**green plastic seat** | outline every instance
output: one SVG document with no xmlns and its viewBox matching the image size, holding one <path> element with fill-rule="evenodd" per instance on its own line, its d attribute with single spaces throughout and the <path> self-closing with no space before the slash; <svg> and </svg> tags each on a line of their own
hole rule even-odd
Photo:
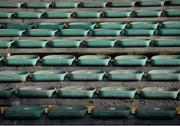
<svg viewBox="0 0 180 126">
<path fill-rule="evenodd" d="M 64 23 L 47 23 L 46 22 L 42 23 L 36 24 L 36 28 L 39 29 L 50 29 L 57 30 L 65 28 L 64 27 Z"/>
<path fill-rule="evenodd" d="M 170 6 L 180 6 L 180 1 L 178 0 L 169 0 L 165 2 L 165 5 Z"/>
<path fill-rule="evenodd" d="M 140 1 L 136 2 L 136 6 L 145 7 L 152 7 L 163 6 L 164 5 L 164 1 L 162 0 L 158 0 L 154 1 Z"/>
<path fill-rule="evenodd" d="M 130 99 L 134 98 L 136 93 L 136 89 L 132 87 L 125 87 L 127 88 L 123 87 L 104 87 L 100 89 L 99 92 L 100 97 L 105 98 L 130 98 Z"/>
<path fill-rule="evenodd" d="M 157 29 L 158 27 L 158 23 L 152 22 L 131 22 L 129 25 L 130 28 L 135 29 Z"/>
<path fill-rule="evenodd" d="M 119 36 L 121 34 L 122 30 L 106 29 L 94 29 L 92 32 L 92 36 Z"/>
<path fill-rule="evenodd" d="M 50 37 L 55 36 L 55 35 L 57 31 L 58 30 L 48 29 L 30 29 L 32 30 L 28 30 L 26 33 L 26 35 L 31 36 L 44 37 Z"/>
<path fill-rule="evenodd" d="M 36 64 L 40 58 L 38 55 L 14 55 L 10 56 L 5 59 L 4 60 L 5 64 L 8 65 L 27 65 L 32 66 L 36 65 Z"/>
<path fill-rule="evenodd" d="M 48 42 L 48 40 L 32 40 L 28 39 L 30 40 L 27 39 L 25 40 L 19 40 L 15 41 L 14 45 L 16 46 L 14 47 L 21 48 L 44 48 Z"/>
<path fill-rule="evenodd" d="M 22 24 L 12 23 L 7 23 L 5 26 L 6 29 L 16 29 L 27 30 L 32 28 L 34 26 L 31 24 L 24 24 L 20 23 Z"/>
<path fill-rule="evenodd" d="M 22 88 L 18 89 L 17 96 L 21 98 L 48 98 L 52 97 L 52 96 L 56 89 L 52 87 L 45 88 L 34 86 L 28 86 L 26 87 L 20 87 Z"/>
<path fill-rule="evenodd" d="M 28 72 L 20 71 L 0 71 L 0 82 L 24 82 L 29 74 Z"/>
<path fill-rule="evenodd" d="M 127 25 L 127 23 L 121 22 L 102 22 L 98 24 L 98 28 L 103 29 L 125 29 L 126 25 Z"/>
<path fill-rule="evenodd" d="M 22 4 L 23 3 L 15 2 L 2 2 L 4 1 L 0 2 L 0 8 L 20 8 Z"/>
<path fill-rule="evenodd" d="M 147 105 L 142 107 L 141 107 L 137 109 L 136 108 L 135 115 L 136 117 L 142 119 L 173 119 L 175 117 L 176 113 L 176 108 L 169 106 L 153 106 Z"/>
<path fill-rule="evenodd" d="M 119 66 L 123 65 L 122 66 L 128 65 L 133 66 L 145 66 L 146 63 L 148 58 L 146 56 L 140 55 L 119 55 L 121 56 L 116 56 L 113 61 L 114 64 L 117 65 L 121 65 Z"/>
<path fill-rule="evenodd" d="M 94 107 L 96 108 L 92 109 L 91 117 L 93 118 L 100 119 L 125 119 L 129 118 L 131 110 L 130 109 L 128 106 L 105 106 L 107 107 L 103 106 L 97 106 L 99 107 Z"/>
<path fill-rule="evenodd" d="M 74 13 L 74 17 L 79 18 L 100 18 L 100 17 L 102 13 L 102 12 L 88 11 L 77 11 Z"/>
<path fill-rule="evenodd" d="M 166 16 L 171 17 L 176 17 L 180 16 L 180 10 L 176 9 L 174 10 L 166 10 Z"/>
<path fill-rule="evenodd" d="M 85 41 L 85 45 L 88 47 L 97 48 L 103 48 L 114 47 L 116 42 L 118 42 L 116 40 L 112 40 L 102 39 L 90 39 Z"/>
<path fill-rule="evenodd" d="M 54 5 L 55 8 L 77 8 L 79 4 L 80 3 L 72 2 L 55 2 Z"/>
<path fill-rule="evenodd" d="M 105 72 L 100 70 L 74 70 L 76 71 L 72 71 L 70 75 L 70 79 L 73 80 L 77 81 L 78 80 L 88 80 L 86 81 L 90 80 L 88 81 L 93 80 L 96 81 L 94 80 L 99 80 L 99 81 L 103 79 L 103 77 L 105 74 Z"/>
<path fill-rule="evenodd" d="M 4 58 L 1 54 L 0 56 L 0 60 L 1 62 Z"/>
<path fill-rule="evenodd" d="M 39 119 L 42 115 L 44 111 L 44 108 L 41 106 L 37 105 L 31 106 L 33 105 L 15 105 L 17 106 L 12 106 L 6 109 L 3 115 L 5 119 Z"/>
<path fill-rule="evenodd" d="M 62 105 L 54 107 L 53 107 L 48 110 L 48 118 L 55 119 L 59 119 L 57 118 L 64 119 L 80 119 L 85 117 L 87 113 L 87 110 L 85 106 L 79 105 Z"/>
<path fill-rule="evenodd" d="M 126 29 L 125 31 L 125 35 L 128 36 L 153 36 L 155 31 L 156 30 L 142 29 Z"/>
<path fill-rule="evenodd" d="M 76 48 L 81 46 L 79 45 L 83 42 L 81 40 L 77 40 L 65 39 L 55 39 L 57 40 L 52 40 L 50 43 L 51 47 L 57 48 L 61 47 L 59 48 Z"/>
<path fill-rule="evenodd" d="M 88 29 L 86 30 L 94 29 L 96 25 L 95 23 L 85 22 L 72 22 L 68 24 L 67 28 L 70 29 Z"/>
<path fill-rule="evenodd" d="M 142 98 L 146 98 L 161 99 L 176 99 L 179 92 L 180 91 L 176 88 L 168 88 L 154 87 L 147 87 L 142 89 L 141 88 L 141 93 L 140 93 Z"/>
<path fill-rule="evenodd" d="M 33 19 L 36 19 L 41 18 L 41 17 L 43 13 L 41 12 L 31 12 L 28 11 L 24 12 L 17 12 L 15 13 L 15 17 L 25 19 L 31 19 L 29 18 Z"/>
<path fill-rule="evenodd" d="M 122 81 L 129 80 L 133 80 L 140 81 L 142 79 L 144 72 L 143 71 L 135 70 L 112 70 L 114 71 L 110 71 L 108 75 L 109 80 L 124 80 Z"/>
<path fill-rule="evenodd" d="M 180 55 L 156 55 L 158 56 L 153 56 L 151 59 L 151 63 L 154 65 L 166 65 L 170 66 L 175 65 L 180 65 Z"/>
<path fill-rule="evenodd" d="M 74 63 L 75 57 L 76 56 L 70 55 L 49 55 L 42 58 L 42 64 L 45 65 L 72 65 L 73 61 Z"/>
<path fill-rule="evenodd" d="M 117 1 L 112 2 L 114 1 L 110 2 L 110 7 L 133 7 L 135 4 L 135 2 L 131 1 L 126 2 L 124 1 L 119 2 Z"/>
<path fill-rule="evenodd" d="M 135 16 L 138 17 L 160 17 L 162 12 L 163 11 L 157 10 L 135 10 Z M 154 1 L 154 3 L 155 3 L 155 2 Z"/>
<path fill-rule="evenodd" d="M 123 40 L 119 40 L 118 45 L 121 47 L 149 47 L 151 40 L 145 39 L 121 39 Z"/>
<path fill-rule="evenodd" d="M 105 17 L 112 18 L 126 17 L 130 17 L 130 16 L 132 12 L 127 10 L 114 10 L 110 11 L 106 11 L 105 13 Z"/>
<path fill-rule="evenodd" d="M 13 13 L 11 12 L 0 12 L 0 19 L 3 18 L 7 19 L 12 17 Z"/>
<path fill-rule="evenodd" d="M 52 4 L 51 3 L 39 2 L 26 2 L 28 3 L 24 3 L 23 6 L 27 8 L 50 8 L 48 7 Z"/>
<path fill-rule="evenodd" d="M 72 14 L 72 12 L 68 12 L 58 11 L 48 11 L 50 12 L 46 12 L 45 15 L 47 18 L 70 18 Z"/>
<path fill-rule="evenodd" d="M 22 36 L 24 32 L 24 30 L 16 29 L 0 29 L 0 36 L 9 37 L 15 37 Z"/>
<path fill-rule="evenodd" d="M 68 98 L 92 98 L 96 90 L 96 89 L 92 87 L 87 87 L 89 88 L 82 86 L 66 86 L 68 87 L 64 87 L 60 89 L 59 90 L 58 95 L 59 97 Z"/>
<path fill-rule="evenodd" d="M 89 30 L 81 29 L 64 29 L 60 31 L 59 30 L 59 35 L 62 36 L 87 36 L 88 35 L 90 31 Z"/>
<path fill-rule="evenodd" d="M 0 48 L 10 48 L 13 42 L 14 44 L 14 41 L 12 40 L 0 40 Z"/>
<path fill-rule="evenodd" d="M 108 2 L 82 2 L 81 4 L 80 2 L 80 7 L 87 8 L 102 8 L 106 7 L 107 3 Z"/>
<path fill-rule="evenodd" d="M 158 70 L 152 70 L 148 72 L 148 80 L 158 81 L 156 80 L 161 81 L 159 80 L 166 81 L 172 81 L 172 80 L 176 81 L 180 81 L 180 71 L 178 70 L 170 69 L 166 69 L 160 70 L 162 69 Z"/>
<path fill-rule="evenodd" d="M 161 28 L 174 29 L 179 29 L 180 27 L 180 21 L 164 21 L 166 22 L 162 22 L 161 27 Z"/>
<path fill-rule="evenodd" d="M 158 34 L 162 36 L 162 35 L 167 36 L 179 36 L 180 34 L 180 29 L 169 29 L 163 28 L 165 29 L 159 29 L 158 33 L 159 32 Z"/>
<path fill-rule="evenodd" d="M 40 70 L 42 71 L 37 71 L 32 74 L 32 80 L 35 81 L 59 81 L 64 80 L 64 79 L 67 74 L 67 72 L 63 70 Z"/>
<path fill-rule="evenodd" d="M 6 88 L 8 87 L 4 88 L 1 88 L 0 91 L 0 99 L 5 99 L 10 98 L 15 91 L 15 89 L 10 87 L 11 88 Z"/>
<path fill-rule="evenodd" d="M 180 40 L 178 39 L 157 39 L 154 41 L 154 45 L 160 47 L 179 47 L 180 45 Z"/>
<path fill-rule="evenodd" d="M 85 56 L 80 56 L 77 60 L 78 65 L 82 65 L 82 66 L 86 65 L 95 66 L 107 66 L 109 63 L 111 59 L 111 57 L 106 55 L 83 55 Z"/>
</svg>

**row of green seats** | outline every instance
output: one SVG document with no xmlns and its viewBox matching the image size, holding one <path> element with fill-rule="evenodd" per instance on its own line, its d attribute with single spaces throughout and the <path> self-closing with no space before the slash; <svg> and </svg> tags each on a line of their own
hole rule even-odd
<svg viewBox="0 0 180 126">
<path fill-rule="evenodd" d="M 64 18 L 120 18 L 137 17 L 143 18 L 146 17 L 158 17 L 162 16 L 171 17 L 176 17 L 180 16 L 180 10 L 176 9 L 172 10 L 137 10 L 133 11 L 127 10 L 115 10 L 100 12 L 102 11 L 78 11 L 74 12 L 66 11 L 57 11 L 41 12 L 37 12 L 23 11 L 15 12 L 1 11 L 0 14 L 0 18 L 8 19 L 9 18 L 29 19 L 33 19 L 48 18 L 52 19 L 53 18 L 59 18 L 57 19 Z"/>
<path fill-rule="evenodd" d="M 32 66 L 36 65 L 39 60 L 42 64 L 43 65 L 50 65 L 48 66 L 55 65 L 68 66 L 72 65 L 89 66 L 106 66 L 110 64 L 111 61 L 115 66 L 145 66 L 147 61 L 148 61 L 148 57 L 147 57 L 143 55 L 121 55 L 117 56 L 113 59 L 111 59 L 111 57 L 107 55 L 86 55 L 80 56 L 77 58 L 73 55 L 47 55 L 40 59 L 41 58 L 37 55 L 13 55 L 6 58 L 5 59 L 2 55 L 0 58 L 0 61 L 2 61 L 7 65 L 27 65 Z M 156 55 L 151 58 L 151 64 L 153 65 L 162 66 L 164 65 L 165 66 L 180 65 L 180 55 Z"/>
<path fill-rule="evenodd" d="M 162 28 L 175 29 L 179 29 L 180 27 L 180 21 L 173 21 L 155 22 L 142 22 L 138 21 L 140 22 L 102 22 L 98 23 L 88 22 L 79 22 L 61 23 L 47 23 L 47 22 L 36 24 L 25 24 L 21 23 L 21 24 L 14 23 L 0 24 L 0 28 L 3 29 L 16 29 L 27 30 L 36 28 L 37 29 L 51 29 L 55 30 L 68 29 L 85 29 L 89 30 L 96 29 L 112 29 L 119 30 L 127 28 L 138 29 L 155 29 Z"/>
<path fill-rule="evenodd" d="M 169 29 L 166 28 L 162 29 L 155 30 L 143 29 L 127 29 L 123 30 L 109 29 L 95 29 L 91 30 L 81 29 L 64 29 L 60 30 L 46 29 L 32 29 L 25 31 L 26 30 L 16 29 L 0 29 L 0 36 L 3 37 L 21 37 L 19 36 L 44 37 L 61 36 L 75 36 L 79 37 L 88 36 L 176 36 L 180 35 L 180 29 Z"/>
<path fill-rule="evenodd" d="M 84 69 L 86 70 L 75 70 L 69 73 L 63 70 L 41 70 L 30 74 L 29 72 L 21 71 L 0 71 L 0 82 L 25 82 L 28 76 L 30 77 L 32 81 L 62 81 L 69 78 L 70 80 L 75 81 L 100 81 L 104 79 L 104 77 L 108 78 L 108 80 L 117 81 L 140 81 L 142 78 L 144 74 L 144 72 L 139 70 L 113 70 L 107 73 L 104 72 L 106 71 L 100 70 L 90 70 Z M 170 69 L 159 69 L 155 70 L 152 70 L 148 71 L 147 76 L 147 80 L 152 81 L 168 81 L 172 80 L 176 81 L 180 81 L 180 70 Z"/>
<path fill-rule="evenodd" d="M 146 7 L 153 6 L 151 7 L 162 6 L 180 6 L 180 2 L 177 0 L 169 0 L 165 1 L 161 0 L 157 0 L 156 2 L 152 1 L 139 1 L 117 2 L 51 2 L 31 2 L 20 3 L 12 2 L 0 2 L 0 8 L 96 8 L 113 7 L 131 7 L 135 6 L 140 7 Z"/>
<path fill-rule="evenodd" d="M 180 40 L 176 39 L 158 39 L 154 40 L 144 39 L 124 39 L 120 40 L 106 39 L 93 39 L 83 40 L 65 39 L 58 39 L 47 41 L 49 40 L 39 40 L 33 39 L 35 40 L 27 39 L 21 40 L 0 40 L 0 48 L 40 48 L 50 47 L 55 48 L 76 48 L 80 47 L 95 48 L 122 47 L 147 47 L 151 46 L 160 47 L 179 47 L 180 45 Z"/>
<path fill-rule="evenodd" d="M 116 119 L 114 118 L 119 119 L 129 118 L 130 114 L 135 114 L 135 117 L 142 119 L 173 119 L 176 115 L 176 108 L 171 106 L 155 106 L 149 105 L 141 106 L 135 110 L 135 113 L 132 113 L 131 108 L 125 105 L 121 105 L 117 106 L 97 106 L 92 109 L 90 115 L 92 118 L 111 119 L 109 118 Z M 15 105 L 17 106 L 12 106 L 5 109 L 3 113 L 3 117 L 6 119 L 40 119 L 44 112 L 45 112 L 45 108 L 43 106 L 37 105 Z M 72 119 L 85 118 L 85 117 L 88 113 L 87 107 L 86 107 L 82 105 L 58 105 L 48 109 L 47 114 L 48 118 L 53 119 Z"/>
<path fill-rule="evenodd" d="M 1 88 L 0 91 L 0 97 L 1 99 L 5 98 L 9 98 L 16 93 L 17 96 L 21 98 L 48 98 L 52 97 L 53 94 L 57 94 L 58 97 L 63 98 L 91 98 L 96 95 L 97 95 L 101 98 L 120 98 L 133 99 L 137 93 L 137 90 L 141 92 L 140 93 L 141 98 L 154 99 L 176 99 L 180 90 L 178 88 L 174 88 L 170 87 L 171 88 L 155 87 L 147 87 L 140 89 L 139 90 L 133 87 L 105 87 L 99 88 L 97 89 L 93 87 L 75 86 L 70 86 L 64 87 L 57 89 L 53 87 L 47 87 L 29 86 L 25 86 L 27 87 L 22 87 L 18 89 L 12 88 Z"/>
</svg>

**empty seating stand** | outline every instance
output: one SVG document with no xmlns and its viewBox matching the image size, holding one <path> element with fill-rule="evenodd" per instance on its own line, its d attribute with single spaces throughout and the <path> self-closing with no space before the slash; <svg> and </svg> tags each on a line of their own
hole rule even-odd
<svg viewBox="0 0 180 126">
<path fill-rule="evenodd" d="M 15 0 L 10 2 L 4 1 L 0 1 L 0 109 L 1 111 L 0 116 L 1 120 L 0 124 L 17 124 L 21 125 L 46 124 L 84 125 L 88 124 L 103 125 L 111 124 L 122 125 L 141 124 L 172 125 L 170 124 L 179 125 L 180 119 L 180 24 L 180 0 L 105 0 L 101 1 L 87 0 L 62 0 L 58 1 L 54 0 Z"/>
</svg>

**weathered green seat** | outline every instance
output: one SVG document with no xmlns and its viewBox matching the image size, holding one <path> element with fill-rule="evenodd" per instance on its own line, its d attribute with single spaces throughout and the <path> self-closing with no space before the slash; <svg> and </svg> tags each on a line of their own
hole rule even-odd
<svg viewBox="0 0 180 126">
<path fill-rule="evenodd" d="M 12 106 L 6 109 L 4 113 L 3 112 L 3 117 L 6 119 L 39 119 L 42 115 L 44 111 L 44 108 L 41 106 L 35 105 L 37 106 L 33 105 L 35 106 L 29 105 L 15 105 L 17 106 Z"/>
<path fill-rule="evenodd" d="M 121 47 L 148 47 L 150 44 L 151 40 L 145 39 L 121 39 L 123 40 L 119 40 L 118 45 Z"/>
<path fill-rule="evenodd" d="M 24 82 L 29 74 L 28 72 L 22 71 L 0 71 L 0 82 Z"/>
<path fill-rule="evenodd" d="M 48 98 L 52 97 L 52 95 L 55 91 L 56 89 L 52 87 L 45 88 L 44 86 L 44 88 L 35 86 L 28 86 L 26 87 L 20 87 L 22 88 L 18 89 L 17 94 L 18 97 L 23 98 Z"/>
<path fill-rule="evenodd" d="M 155 1 L 140 1 L 136 2 L 136 6 L 145 7 L 150 7 L 163 6 L 165 2 L 162 0 L 157 0 Z"/>
<path fill-rule="evenodd" d="M 165 5 L 170 6 L 180 6 L 180 1 L 178 0 L 169 0 L 165 2 Z"/>
<path fill-rule="evenodd" d="M 161 27 L 161 28 L 174 29 L 179 29 L 180 27 L 180 21 L 164 21 L 166 22 L 162 22 Z"/>
<path fill-rule="evenodd" d="M 93 29 L 94 29 L 96 25 L 95 23 L 85 22 L 71 22 L 73 23 L 69 23 L 67 26 L 68 29 L 88 29 L 86 30 L 90 29 L 88 30 Z"/>
<path fill-rule="evenodd" d="M 59 31 L 59 36 L 87 36 L 88 35 L 90 31 L 89 30 L 81 29 L 63 29 Z"/>
<path fill-rule="evenodd" d="M 102 12 L 90 11 L 77 11 L 74 13 L 74 17 L 79 18 L 99 18 L 101 16 Z"/>
<path fill-rule="evenodd" d="M 131 1 L 126 1 L 128 2 L 124 1 L 120 1 L 122 2 L 117 1 L 114 1 L 110 2 L 109 6 L 112 7 L 133 7 L 135 4 L 135 2 Z"/>
<path fill-rule="evenodd" d="M 151 63 L 154 65 L 171 65 L 169 66 L 176 65 L 180 65 L 180 55 L 156 55 L 158 56 L 153 56 L 151 59 Z"/>
<path fill-rule="evenodd" d="M 0 99 L 3 99 L 10 98 L 15 91 L 15 89 L 10 87 L 9 88 L 7 87 L 5 88 L 1 88 L 0 91 Z"/>
<path fill-rule="evenodd" d="M 119 36 L 121 34 L 122 30 L 106 29 L 94 29 L 92 32 L 92 36 Z"/>
<path fill-rule="evenodd" d="M 0 60 L 1 62 L 4 58 L 1 54 L 0 56 Z"/>
<path fill-rule="evenodd" d="M 48 11 L 50 12 L 46 12 L 45 15 L 47 18 L 70 18 L 72 14 L 72 12 L 68 12 L 58 11 Z"/>
<path fill-rule="evenodd" d="M 129 98 L 131 99 L 135 97 L 136 92 L 136 88 L 130 87 L 104 87 L 100 89 L 99 92 L 100 97 L 105 98 Z"/>
<path fill-rule="evenodd" d="M 11 12 L 0 12 L 0 19 L 3 18 L 7 19 L 12 17 L 13 13 Z"/>
<path fill-rule="evenodd" d="M 85 8 L 102 8 L 106 7 L 107 3 L 108 2 L 82 2 L 82 4 L 81 2 L 79 6 Z"/>
<path fill-rule="evenodd" d="M 160 35 L 169 36 L 179 36 L 180 34 L 180 29 L 172 29 L 162 28 L 164 29 L 159 29 L 158 33 L 159 32 L 158 34 Z"/>
<path fill-rule="evenodd" d="M 65 28 L 64 27 L 64 23 L 49 23 L 46 22 L 37 24 L 36 25 L 35 27 L 38 29 L 50 29 L 57 30 Z"/>
<path fill-rule="evenodd" d="M 178 39 L 156 39 L 155 41 L 154 39 L 154 44 L 155 46 L 164 47 L 179 47 L 180 45 L 180 40 Z"/>
<path fill-rule="evenodd" d="M 39 2 L 27 2 L 23 4 L 24 7 L 29 8 L 50 8 L 48 7 L 52 4 L 51 3 Z"/>
<path fill-rule="evenodd" d="M 105 106 L 107 107 L 103 106 L 97 106 L 99 107 L 94 107 L 96 108 L 92 109 L 91 117 L 93 118 L 102 119 L 111 119 L 109 118 L 114 119 L 118 119 L 129 118 L 130 114 L 130 110 L 131 111 L 129 107 L 127 106 Z"/>
<path fill-rule="evenodd" d="M 135 115 L 137 118 L 146 119 L 173 119 L 175 117 L 176 113 L 176 108 L 169 106 L 153 106 L 147 105 L 142 107 L 141 107 L 137 109 L 136 110 Z"/>
<path fill-rule="evenodd" d="M 55 2 L 54 5 L 55 8 L 77 8 L 79 4 L 80 3 L 74 2 Z"/>
<path fill-rule="evenodd" d="M 77 60 L 78 65 L 89 65 L 98 66 L 96 65 L 103 66 L 107 66 L 109 62 L 111 59 L 111 57 L 106 55 L 83 55 L 85 56 L 80 56 Z"/>
<path fill-rule="evenodd" d="M 135 29 L 157 29 L 158 27 L 158 23 L 152 22 L 131 22 L 129 25 L 130 28 Z"/>
<path fill-rule="evenodd" d="M 15 37 L 22 36 L 24 32 L 24 30 L 16 29 L 0 29 L 0 36 L 9 37 Z"/>
<path fill-rule="evenodd" d="M 17 12 L 15 13 L 15 17 L 25 19 L 34 19 L 41 18 L 41 17 L 43 13 L 41 12 L 35 12 L 25 11 L 23 12 Z"/>
<path fill-rule="evenodd" d="M 20 8 L 22 4 L 23 3 L 17 2 L 2 2 L 4 1 L 0 2 L 0 8 Z"/>
<path fill-rule="evenodd" d="M 63 70 L 39 70 L 41 71 L 37 71 L 32 74 L 32 80 L 35 81 L 59 81 L 64 80 L 64 79 L 67 74 L 67 72 Z"/>
<path fill-rule="evenodd" d="M 59 106 L 53 107 L 48 110 L 48 118 L 55 119 L 59 119 L 57 118 L 64 119 L 77 119 L 84 118 L 86 116 L 87 112 L 87 110 L 85 106 L 79 105 L 61 105 Z"/>
<path fill-rule="evenodd" d="M 72 65 L 73 61 L 74 63 L 75 57 L 76 56 L 70 55 L 49 55 L 42 58 L 42 64 L 45 65 Z"/>
<path fill-rule="evenodd" d="M 14 55 L 10 56 L 5 59 L 4 60 L 5 64 L 8 65 L 27 65 L 32 66 L 36 65 L 36 64 L 40 58 L 38 55 Z"/>
<path fill-rule="evenodd" d="M 113 10 L 111 11 L 107 11 L 103 14 L 105 14 L 105 17 L 112 18 L 126 17 L 130 17 L 130 16 L 132 12 L 127 10 Z"/>
<path fill-rule="evenodd" d="M 14 41 L 12 40 L 0 40 L 0 48 L 10 48 L 13 42 L 14 44 Z"/>
<path fill-rule="evenodd" d="M 55 35 L 57 31 L 58 30 L 48 29 L 31 29 L 27 31 L 26 34 L 26 35 L 31 36 L 44 37 L 48 37 L 55 36 Z"/>
<path fill-rule="evenodd" d="M 180 16 L 180 10 L 176 9 L 174 10 L 166 10 L 166 16 L 171 17 L 176 17 Z"/>
<path fill-rule="evenodd" d="M 125 28 L 127 24 L 128 23 L 120 22 L 102 22 L 98 24 L 98 28 L 101 29 L 125 29 Z"/>
<path fill-rule="evenodd" d="M 21 48 L 44 48 L 48 42 L 48 40 L 32 40 L 28 39 L 30 40 L 27 39 L 25 40 L 19 40 L 15 41 L 14 45 L 16 46 L 14 47 Z"/>
<path fill-rule="evenodd" d="M 176 88 L 168 88 L 154 87 L 146 87 L 142 89 L 141 90 L 141 97 L 144 98 L 149 98 L 164 99 L 176 99 L 179 92 L 180 91 Z"/>
<path fill-rule="evenodd" d="M 162 12 L 163 11 L 157 10 L 135 10 L 135 16 L 138 17 L 143 17 L 141 18 L 146 17 L 160 17 Z M 155 2 L 154 1 L 154 3 L 155 3 Z"/>
<path fill-rule="evenodd" d="M 79 47 L 82 42 L 81 40 L 77 40 L 65 39 L 55 39 L 57 40 L 52 40 L 50 43 L 51 46 L 55 48 L 60 48 L 58 47 L 65 48 L 75 48 Z"/>
<path fill-rule="evenodd" d="M 74 81 L 79 80 L 88 80 L 86 81 L 91 80 L 100 80 L 98 81 L 102 80 L 105 73 L 104 71 L 98 70 L 74 70 L 76 71 L 72 71 L 70 75 L 70 79 L 72 80 L 76 80 Z"/>
<path fill-rule="evenodd" d="M 126 29 L 125 32 L 125 36 L 153 36 L 155 31 L 156 30 L 142 29 Z"/>
<path fill-rule="evenodd" d="M 165 81 L 169 80 L 180 81 L 180 71 L 179 70 L 169 69 L 165 69 L 161 70 L 162 69 L 158 70 L 152 70 L 148 72 L 148 80 L 157 80 L 155 81 L 159 80 L 163 80 L 162 81 L 164 80 Z"/>
<path fill-rule="evenodd" d="M 59 89 L 58 94 L 59 97 L 68 98 L 92 98 L 96 90 L 95 88 L 91 87 L 77 86 L 66 86 L 68 87 L 63 87 Z"/>
<path fill-rule="evenodd" d="M 140 55 L 119 55 L 121 56 L 116 56 L 113 61 L 115 65 L 129 65 L 132 66 L 130 65 L 135 66 L 144 66 L 145 65 L 148 58 L 146 56 Z"/>
<path fill-rule="evenodd" d="M 7 23 L 5 26 L 6 29 L 16 29 L 27 30 L 32 28 L 34 26 L 31 24 L 26 24 L 20 23 L 22 24 L 14 23 Z"/>
<path fill-rule="evenodd" d="M 102 39 L 88 39 L 90 40 L 85 40 L 85 45 L 88 47 L 99 48 L 103 48 L 114 47 L 116 42 L 118 41 L 114 40 Z"/>
<path fill-rule="evenodd" d="M 108 75 L 108 78 L 111 80 L 124 80 L 122 81 L 127 80 L 133 80 L 140 81 L 142 79 L 144 72 L 143 71 L 135 70 L 112 70 L 114 71 L 110 71 Z"/>
</svg>

